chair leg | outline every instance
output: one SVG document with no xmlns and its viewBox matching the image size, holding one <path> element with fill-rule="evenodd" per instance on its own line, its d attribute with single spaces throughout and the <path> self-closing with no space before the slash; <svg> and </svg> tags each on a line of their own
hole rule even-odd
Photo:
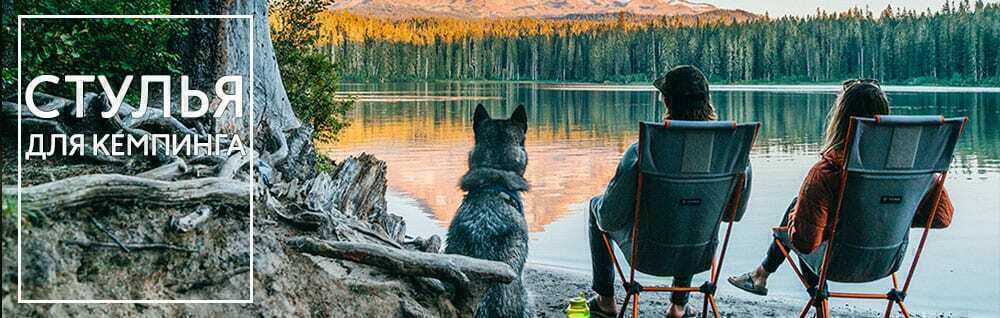
<svg viewBox="0 0 1000 318">
<path fill-rule="evenodd" d="M 720 314 L 714 294 L 709 294 L 705 297 L 707 298 L 712 309 L 713 315 L 716 318 L 720 318 Z"/>
<path fill-rule="evenodd" d="M 822 311 L 821 318 L 830 318 L 830 312 L 829 303 L 828 299 L 823 299 L 820 304 L 821 304 Z"/>
<path fill-rule="evenodd" d="M 801 318 L 805 318 L 809 312 L 812 307 L 815 300 L 814 299 L 810 299 L 802 310 L 802 311 L 799 317 Z"/>
<path fill-rule="evenodd" d="M 775 238 L 774 242 L 781 252 L 791 268 L 804 287 L 809 288 L 810 285 L 807 281 L 805 277 L 799 269 L 795 262 L 792 258 L 790 253 L 788 249 L 786 249 L 781 241 Z"/>
<path fill-rule="evenodd" d="M 894 303 L 894 301 L 890 300 L 889 300 L 884 314 L 884 318 L 889 318 L 891 314 Z"/>
<path fill-rule="evenodd" d="M 633 298 L 632 311 L 632 318 L 638 318 L 638 309 L 639 293 L 636 293 Z"/>
<path fill-rule="evenodd" d="M 907 308 L 902 301 L 898 301 L 900 302 L 897 302 L 901 310 L 902 314 L 905 318 L 910 318 L 910 314 Z"/>
<path fill-rule="evenodd" d="M 627 293 L 624 300 L 622 307 L 622 308 L 619 309 L 618 318 L 624 318 L 625 312 L 627 309 L 629 305 L 632 295 L 633 294 Z"/>
<path fill-rule="evenodd" d="M 708 311 L 710 299 L 708 295 L 705 295 L 704 302 L 703 300 L 702 316 L 703 318 L 707 318 Z"/>
</svg>

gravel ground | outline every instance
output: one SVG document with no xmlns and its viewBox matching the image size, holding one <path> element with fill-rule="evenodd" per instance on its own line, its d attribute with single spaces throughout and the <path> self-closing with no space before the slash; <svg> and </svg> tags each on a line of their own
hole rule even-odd
<svg viewBox="0 0 1000 318">
<path fill-rule="evenodd" d="M 590 277 L 587 275 L 537 264 L 529 264 L 524 271 L 524 278 L 537 311 L 539 312 L 538 317 L 565 317 L 563 310 L 568 306 L 568 300 L 581 291 L 587 291 L 589 296 L 594 294 L 590 291 Z M 758 297 L 751 295 L 721 295 L 717 297 L 719 307 L 723 317 L 797 317 L 805 301 L 805 297 L 795 300 L 770 297 Z M 665 317 L 670 293 L 647 293 L 640 296 L 640 317 Z M 833 317 L 880 317 L 881 313 L 863 310 L 848 305 L 835 303 L 830 306 Z M 699 314 L 703 298 L 696 293 L 691 296 L 691 303 L 699 306 Z M 620 303 L 625 293 L 619 285 L 616 293 Z"/>
</svg>

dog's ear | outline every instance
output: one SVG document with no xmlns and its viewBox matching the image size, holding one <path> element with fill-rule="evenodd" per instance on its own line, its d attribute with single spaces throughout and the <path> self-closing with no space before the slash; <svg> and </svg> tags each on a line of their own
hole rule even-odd
<svg viewBox="0 0 1000 318">
<path fill-rule="evenodd" d="M 482 104 L 478 104 L 475 109 L 473 118 L 474 122 L 474 130 L 478 130 L 478 127 L 484 122 L 491 119 L 491 118 L 488 112 Z"/>
<path fill-rule="evenodd" d="M 527 117 L 525 109 L 523 104 L 517 106 L 510 118 L 511 121 L 520 125 L 526 132 L 527 126 Z"/>
</svg>

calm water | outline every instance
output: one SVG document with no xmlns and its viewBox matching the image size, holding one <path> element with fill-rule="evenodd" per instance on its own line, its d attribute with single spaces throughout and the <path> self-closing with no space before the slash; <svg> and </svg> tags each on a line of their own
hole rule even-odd
<svg viewBox="0 0 1000 318">
<path fill-rule="evenodd" d="M 484 103 L 495 117 L 507 116 L 519 102 L 527 106 L 530 121 L 526 146 L 530 158 L 526 176 L 533 189 L 524 195 L 526 216 L 532 234 L 530 262 L 590 273 L 589 251 L 586 239 L 586 204 L 591 196 L 602 193 L 612 175 L 623 150 L 636 139 L 636 121 L 662 118 L 662 107 L 650 87 L 630 86 L 467 83 L 424 83 L 414 84 L 345 85 L 344 92 L 360 101 L 339 142 L 322 146 L 320 150 L 337 159 L 367 151 L 388 162 L 389 211 L 406 217 L 410 235 L 443 234 L 463 195 L 456 183 L 467 169 L 466 156 L 472 145 L 471 113 L 477 103 Z M 932 232 L 909 296 L 910 309 L 920 312 L 949 312 L 965 316 L 1000 316 L 1000 242 L 1000 93 L 887 87 L 895 114 L 942 114 L 946 116 L 968 116 L 971 120 L 963 135 L 947 185 L 957 210 L 952 227 Z M 769 241 L 769 229 L 777 223 L 809 167 L 816 159 L 826 113 L 835 98 L 835 87 L 776 87 L 716 86 L 712 97 L 722 120 L 761 121 L 763 128 L 751 155 L 755 170 L 754 190 L 746 217 L 734 227 L 731 252 L 722 271 L 725 276 L 749 270 L 759 263 Z M 804 301 L 806 297 L 792 272 L 784 267 L 768 284 L 772 295 Z M 887 292 L 888 280 L 860 286 L 833 284 L 833 290 Z M 861 301 L 850 305 L 884 310 L 884 303 Z M 719 288 L 722 295 L 746 295 L 723 283 Z M 834 306 L 843 306 L 844 300 L 834 300 Z M 920 238 L 914 230 L 912 241 Z"/>
</svg>

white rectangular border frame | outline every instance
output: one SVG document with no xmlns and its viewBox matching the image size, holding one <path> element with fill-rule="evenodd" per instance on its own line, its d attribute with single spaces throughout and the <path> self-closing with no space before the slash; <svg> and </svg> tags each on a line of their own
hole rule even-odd
<svg viewBox="0 0 1000 318">
<path fill-rule="evenodd" d="M 57 304 L 226 304 L 246 304 L 253 303 L 254 281 L 254 200 L 255 190 L 251 189 L 250 202 L 250 263 L 249 267 L 250 285 L 249 299 L 217 300 L 151 300 L 147 299 L 127 300 L 68 300 L 64 299 L 48 300 L 34 300 L 22 298 L 22 269 L 21 235 L 23 218 L 21 206 L 22 192 L 22 139 L 21 111 L 19 107 L 18 116 L 17 200 L 17 285 L 17 303 Z M 249 69 L 250 89 L 249 106 L 250 126 L 254 125 L 254 53 L 255 46 L 254 41 L 255 21 L 253 15 L 18 15 L 17 36 L 18 102 L 22 101 L 22 65 L 21 61 L 22 23 L 23 19 L 245 19 L 249 20 L 249 58 L 250 64 Z M 254 149 L 254 131 L 250 128 L 250 149 Z M 253 176 L 254 164 L 250 164 L 250 172 Z M 255 187 L 255 183 L 251 181 L 251 188 Z"/>
</svg>

